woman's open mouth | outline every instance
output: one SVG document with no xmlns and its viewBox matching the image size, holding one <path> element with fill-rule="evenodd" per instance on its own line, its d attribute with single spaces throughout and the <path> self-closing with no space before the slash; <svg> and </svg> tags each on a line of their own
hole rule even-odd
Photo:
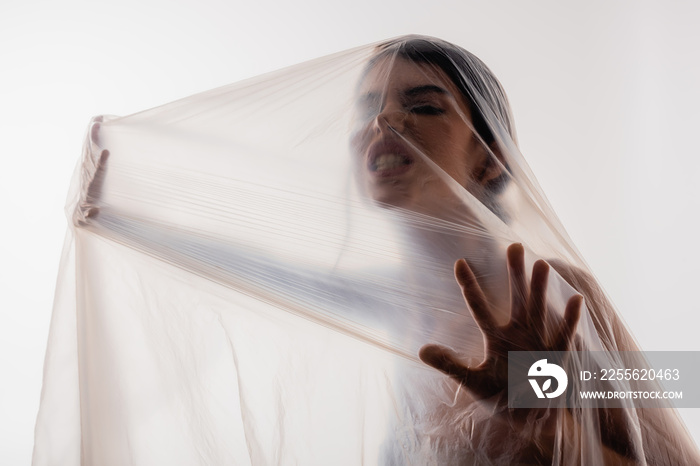
<svg viewBox="0 0 700 466">
<path fill-rule="evenodd" d="M 398 142 L 392 141 L 381 141 L 370 147 L 369 151 L 367 165 L 369 171 L 380 177 L 395 176 L 404 173 L 409 170 L 414 161 L 404 146 Z"/>
</svg>

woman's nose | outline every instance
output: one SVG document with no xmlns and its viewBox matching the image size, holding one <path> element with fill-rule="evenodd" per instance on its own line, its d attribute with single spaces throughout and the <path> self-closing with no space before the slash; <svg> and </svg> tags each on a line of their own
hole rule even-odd
<svg viewBox="0 0 700 466">
<path fill-rule="evenodd" d="M 406 122 L 406 114 L 403 110 L 395 108 L 385 108 L 375 117 L 375 128 L 377 132 L 391 132 L 404 133 Z"/>
</svg>

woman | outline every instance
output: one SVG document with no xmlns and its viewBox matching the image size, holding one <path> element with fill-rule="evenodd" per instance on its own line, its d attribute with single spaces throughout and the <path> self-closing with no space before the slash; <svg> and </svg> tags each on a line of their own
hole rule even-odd
<svg viewBox="0 0 700 466">
<path fill-rule="evenodd" d="M 626 409 L 509 409 L 505 397 L 505 358 L 508 350 L 635 349 L 634 344 L 573 248 L 520 156 L 505 94 L 489 70 L 467 51 L 436 39 L 406 36 L 372 48 L 348 52 L 236 86 L 217 90 L 124 118 L 96 122 L 89 137 L 71 211 L 76 228 L 66 254 L 47 360 L 47 372 L 36 445 L 53 445 L 52 438 L 69 437 L 71 458 L 54 457 L 54 464 L 228 464 L 241 462 L 255 464 L 602 464 L 693 464 L 697 451 L 671 413 Z M 46 464 L 46 449 L 38 448 L 35 464 Z M 418 352 L 422 360 L 451 378 L 415 361 Z M 346 103 L 354 85 L 353 113 Z M 344 183 L 353 170 L 356 183 Z"/>
<path fill-rule="evenodd" d="M 564 436 L 584 437 L 595 421 L 600 421 L 600 453 L 595 463 L 626 464 L 669 462 L 674 465 L 698 460 L 693 445 L 676 445 L 672 435 L 662 435 L 663 442 L 655 448 L 636 446 L 632 427 L 637 416 L 617 409 L 597 409 L 593 418 L 579 415 L 574 418 L 568 410 L 538 412 L 539 430 L 529 428 L 530 442 L 523 442 L 522 430 L 533 421 L 527 410 L 513 411 L 506 408 L 508 351 L 563 351 L 595 347 L 598 342 L 608 351 L 627 351 L 637 349 L 596 282 L 579 267 L 557 259 L 550 260 L 555 272 L 577 291 L 560 310 L 547 305 L 549 264 L 542 260 L 535 261 L 530 278 L 526 276 L 523 245 L 516 243 L 507 248 L 507 279 L 497 272 L 484 270 L 498 255 L 495 239 L 472 234 L 444 241 L 451 231 L 427 236 L 413 232 L 412 243 L 442 257 L 468 257 L 455 262 L 454 273 L 484 341 L 483 363 L 469 365 L 460 354 L 445 346 L 430 344 L 420 349 L 421 360 L 452 377 L 477 401 L 492 410 L 493 417 L 484 424 L 490 434 L 480 433 L 479 421 L 454 420 L 455 415 L 465 417 L 470 401 L 452 408 L 454 412 L 439 421 L 456 431 L 473 430 L 466 448 L 480 452 L 475 457 L 488 461 L 540 463 L 585 461 L 581 451 L 591 446 L 567 447 Z M 351 143 L 357 155 L 358 174 L 366 194 L 383 207 L 406 209 L 488 232 L 487 223 L 472 208 L 476 200 L 507 223 L 519 213 L 506 205 L 502 197 L 513 177 L 509 168 L 517 163 L 515 133 L 505 93 L 489 69 L 468 51 L 434 38 L 407 36 L 379 45 L 361 80 L 358 93 L 359 121 Z M 573 344 L 584 298 L 597 333 L 590 345 L 580 336 Z M 651 434 L 649 414 L 640 412 L 641 433 L 645 444 L 659 433 Z M 448 343 L 456 348 L 473 343 L 467 328 L 462 328 L 463 336 Z M 661 412 L 650 417 L 667 425 L 674 421 Z M 442 433 L 445 443 L 460 444 L 459 436 Z M 514 449 L 503 448 L 503 435 L 519 444 Z M 440 248 L 431 248 L 438 241 Z"/>
</svg>

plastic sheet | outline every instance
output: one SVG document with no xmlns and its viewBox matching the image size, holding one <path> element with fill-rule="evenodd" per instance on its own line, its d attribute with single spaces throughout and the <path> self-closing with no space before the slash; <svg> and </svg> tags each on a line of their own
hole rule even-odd
<svg viewBox="0 0 700 466">
<path fill-rule="evenodd" d="M 97 117 L 91 124 L 67 206 L 71 222 L 62 261 L 45 368 L 45 381 L 37 427 L 34 464 L 172 464 L 570 464 L 698 464 L 697 450 L 673 410 L 624 408 L 515 410 L 506 407 L 502 366 L 508 350 L 635 350 L 636 345 L 565 232 L 520 153 L 506 95 L 489 68 L 467 51 L 436 39 L 410 36 L 333 55 L 126 117 Z"/>
</svg>

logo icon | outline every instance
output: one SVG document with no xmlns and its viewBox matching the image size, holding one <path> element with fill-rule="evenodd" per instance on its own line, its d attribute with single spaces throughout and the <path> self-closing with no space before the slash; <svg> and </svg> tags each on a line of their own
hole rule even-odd
<svg viewBox="0 0 700 466">
<path fill-rule="evenodd" d="M 541 359 L 532 364 L 528 372 L 528 376 L 541 377 L 547 377 L 541 388 L 537 379 L 528 379 L 538 398 L 554 398 L 559 396 L 565 391 L 568 384 L 568 378 L 566 373 L 559 365 L 551 363 L 547 363 L 547 359 Z M 556 391 L 551 392 L 547 392 L 551 387 L 552 377 L 557 381 Z"/>
</svg>

